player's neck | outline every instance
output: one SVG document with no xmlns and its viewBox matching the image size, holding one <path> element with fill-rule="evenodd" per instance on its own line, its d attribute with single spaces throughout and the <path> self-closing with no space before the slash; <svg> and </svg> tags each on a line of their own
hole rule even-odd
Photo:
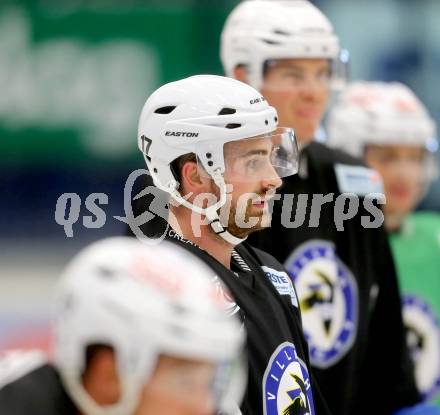
<svg viewBox="0 0 440 415">
<path fill-rule="evenodd" d="M 385 217 L 384 225 L 386 230 L 389 232 L 394 232 L 398 231 L 401 227 L 406 216 L 406 215 L 402 213 L 392 212 L 386 212 Z"/>
<path fill-rule="evenodd" d="M 182 207 L 171 210 L 168 221 L 174 231 L 186 239 L 194 243 L 207 252 L 219 262 L 223 264 L 226 268 L 230 269 L 232 251 L 234 247 L 214 232 L 210 225 L 203 224 L 203 219 L 197 214 L 193 213 L 187 209 Z"/>
</svg>

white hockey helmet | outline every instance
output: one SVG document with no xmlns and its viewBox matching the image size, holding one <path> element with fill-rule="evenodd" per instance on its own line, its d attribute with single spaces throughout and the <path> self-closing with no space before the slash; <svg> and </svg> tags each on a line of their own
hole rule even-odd
<svg viewBox="0 0 440 415">
<path fill-rule="evenodd" d="M 236 400 L 240 403 L 244 391 L 245 377 L 239 358 L 245 335 L 238 321 L 226 313 L 227 303 L 219 293 L 219 284 L 213 271 L 188 252 L 166 241 L 154 246 L 146 246 L 133 237 L 114 237 L 91 245 L 82 252 L 69 264 L 60 281 L 57 293 L 55 321 L 55 363 L 67 391 L 82 413 L 89 415 L 131 415 L 139 403 L 141 390 L 151 375 L 161 354 L 184 358 L 205 360 L 218 364 L 219 374 L 215 382 L 216 388 L 213 392 L 218 400 L 219 409 L 228 412 Z M 115 353 L 122 391 L 120 401 L 112 406 L 101 407 L 88 395 L 81 382 L 85 364 L 87 346 L 97 344 L 111 346 Z"/>
<path fill-rule="evenodd" d="M 387 83 L 383 82 L 354 82 L 339 97 L 329 113 L 327 125 L 328 135 L 328 142 L 330 146 L 341 148 L 357 157 L 363 157 L 365 146 L 369 144 L 382 145 L 402 145 L 417 146 L 425 148 L 428 154 L 426 167 L 427 179 L 432 180 L 436 174 L 435 159 L 432 155 L 437 150 L 436 127 L 434 120 L 430 117 L 424 105 L 408 87 L 398 82 Z"/>
<path fill-rule="evenodd" d="M 333 64 L 332 75 L 332 86 L 339 87 L 347 77 L 348 51 L 341 51 L 338 38 L 335 34 L 331 23 L 322 12 L 307 0 L 244 0 L 232 11 L 225 23 L 221 36 L 221 60 L 226 74 L 234 78 L 234 69 L 239 65 L 245 65 L 248 72 L 248 81 L 255 89 L 261 89 L 263 82 L 263 72 L 264 64 L 272 59 L 317 58 L 322 58 L 331 60 Z"/>
<path fill-rule="evenodd" d="M 229 142 L 247 139 L 270 139 L 273 145 L 270 161 L 278 176 L 283 177 L 297 173 L 298 152 L 293 130 L 289 128 L 277 128 L 278 120 L 276 110 L 268 104 L 258 91 L 246 84 L 231 78 L 212 75 L 198 75 L 164 85 L 157 90 L 147 99 L 140 117 L 138 129 L 138 144 L 156 186 L 168 193 L 179 203 L 194 211 L 206 216 L 214 231 L 229 242 L 235 245 L 243 241 L 225 230 L 219 220 L 218 211 L 226 202 L 227 191 L 223 175 L 225 171 L 224 145 Z M 191 153 L 195 154 L 202 167 L 211 177 L 220 190 L 220 200 L 205 209 L 190 203 L 178 192 L 179 185 L 172 171 L 171 163 L 179 157 Z"/>
</svg>

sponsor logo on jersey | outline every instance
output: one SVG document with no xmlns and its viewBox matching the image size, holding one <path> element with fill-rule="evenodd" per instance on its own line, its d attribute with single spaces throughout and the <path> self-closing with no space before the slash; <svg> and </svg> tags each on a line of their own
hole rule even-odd
<svg viewBox="0 0 440 415">
<path fill-rule="evenodd" d="M 297 355 L 295 346 L 292 343 L 286 342 L 280 345 L 272 355 L 265 372 L 263 380 L 263 401 L 264 415 L 314 415 L 315 413 L 311 384 L 309 374 L 306 366 L 302 360 Z"/>
<path fill-rule="evenodd" d="M 282 271 L 278 271 L 272 268 L 265 266 L 261 267 L 269 281 L 274 285 L 278 292 L 282 295 L 289 295 L 293 306 L 298 307 L 298 301 L 296 293 L 291 279 L 286 272 Z"/>
<path fill-rule="evenodd" d="M 165 135 L 168 136 L 182 137 L 193 138 L 198 137 L 199 133 L 191 132 L 173 131 L 166 131 Z"/>
<path fill-rule="evenodd" d="M 440 392 L 440 321 L 430 306 L 421 299 L 412 295 L 404 295 L 402 299 L 404 323 L 407 329 L 407 341 L 415 365 L 416 379 L 418 388 L 424 398 L 429 399 Z"/>
<path fill-rule="evenodd" d="M 321 368 L 330 367 L 342 359 L 351 348 L 356 337 L 358 317 L 358 293 L 356 281 L 348 268 L 338 257 L 333 243 L 321 240 L 315 240 L 304 243 L 300 246 L 290 255 L 285 264 L 286 268 L 294 283 L 298 294 L 305 336 L 309 344 L 311 365 Z"/>
<path fill-rule="evenodd" d="M 335 172 L 339 190 L 342 193 L 353 193 L 360 196 L 365 196 L 372 193 L 379 193 L 383 194 L 383 184 L 381 176 L 375 170 L 360 166 L 355 166 L 340 164 L 335 164 Z"/>
</svg>

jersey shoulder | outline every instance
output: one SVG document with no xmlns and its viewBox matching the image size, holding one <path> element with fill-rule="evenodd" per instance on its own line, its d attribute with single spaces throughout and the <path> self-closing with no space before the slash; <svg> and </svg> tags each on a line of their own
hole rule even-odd
<svg viewBox="0 0 440 415">
<path fill-rule="evenodd" d="M 308 174 L 313 178 L 321 190 L 329 190 L 336 191 L 340 193 L 352 193 L 362 197 L 371 194 L 383 194 L 383 184 L 382 179 L 378 172 L 366 166 L 363 161 L 346 153 L 341 150 L 331 148 L 321 143 L 314 142 L 309 144 L 305 149 Z"/>
<path fill-rule="evenodd" d="M 326 145 L 322 143 L 316 142 L 311 142 L 304 150 L 308 156 L 309 159 L 318 163 L 324 168 L 332 168 L 336 164 L 344 164 L 354 166 L 361 166 L 365 167 L 365 163 L 359 158 L 353 156 L 349 154 L 342 150 L 333 148 Z"/>
<path fill-rule="evenodd" d="M 434 212 L 430 212 L 420 211 L 411 214 L 408 218 L 408 222 L 412 223 L 421 228 L 430 232 L 440 232 L 440 214 Z"/>
<path fill-rule="evenodd" d="M 31 413 L 35 415 L 53 415 L 58 414 L 59 410 L 64 410 L 63 415 L 68 415 L 75 413 L 66 410 L 71 407 L 70 401 L 65 394 L 58 375 L 55 369 L 48 361 L 42 353 L 38 352 L 13 352 L 3 356 L 0 360 L 0 414 L 27 415 Z"/>
<path fill-rule="evenodd" d="M 244 242 L 242 245 L 249 251 L 253 251 L 254 254 L 257 258 L 261 265 L 262 266 L 268 266 L 273 268 L 279 271 L 283 271 L 285 270 L 283 265 L 273 256 L 265 251 L 254 246 L 247 242 Z"/>
<path fill-rule="evenodd" d="M 14 382 L 27 375 L 37 369 L 47 364 L 48 362 L 47 356 L 42 352 L 38 350 L 11 350 L 0 354 L 0 390 L 5 386 Z"/>
<path fill-rule="evenodd" d="M 406 219 L 400 233 L 394 235 L 394 238 L 402 241 L 413 241 L 414 244 L 420 243 L 424 247 L 428 246 L 440 248 L 440 214 L 433 212 L 423 212 L 421 211 L 410 214 Z"/>
<path fill-rule="evenodd" d="M 247 249 L 253 251 L 254 256 L 256 256 L 261 268 L 265 275 L 267 280 L 271 283 L 280 295 L 289 297 L 292 305 L 297 309 L 299 309 L 298 297 L 292 280 L 289 276 L 284 266 L 274 257 L 270 254 L 260 249 L 254 247 L 246 243 Z"/>
</svg>

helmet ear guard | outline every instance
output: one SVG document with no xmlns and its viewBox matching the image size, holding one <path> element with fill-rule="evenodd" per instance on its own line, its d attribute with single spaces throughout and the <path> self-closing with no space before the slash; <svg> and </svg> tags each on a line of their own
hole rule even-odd
<svg viewBox="0 0 440 415">
<path fill-rule="evenodd" d="M 160 189 L 168 193 L 174 192 L 174 190 L 178 190 L 179 184 L 171 169 L 167 166 L 169 165 L 160 160 L 156 160 L 153 162 L 149 157 L 144 154 L 144 158 L 151 176 L 152 176 L 154 185 Z M 160 176 L 163 180 L 158 180 Z"/>
</svg>

